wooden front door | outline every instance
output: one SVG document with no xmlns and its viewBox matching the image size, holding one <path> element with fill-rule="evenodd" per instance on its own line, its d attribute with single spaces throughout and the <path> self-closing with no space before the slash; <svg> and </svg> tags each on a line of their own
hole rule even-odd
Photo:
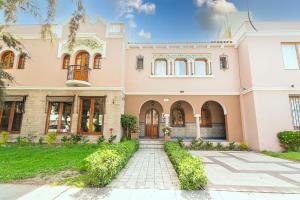
<svg viewBox="0 0 300 200">
<path fill-rule="evenodd" d="M 89 54 L 86 52 L 80 52 L 76 57 L 76 62 L 75 60 L 76 65 L 74 71 L 74 78 L 75 80 L 79 80 L 88 81 L 88 74 L 89 58 Z"/>
<path fill-rule="evenodd" d="M 145 119 L 145 137 L 151 138 L 154 139 L 159 137 L 159 115 L 158 111 L 154 109 L 150 109 L 146 114 Z"/>
</svg>

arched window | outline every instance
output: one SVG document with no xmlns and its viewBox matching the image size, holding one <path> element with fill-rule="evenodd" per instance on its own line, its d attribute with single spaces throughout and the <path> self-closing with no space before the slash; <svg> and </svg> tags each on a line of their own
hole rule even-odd
<svg viewBox="0 0 300 200">
<path fill-rule="evenodd" d="M 64 69 L 68 69 L 68 68 L 70 64 L 70 60 L 71 56 L 69 54 L 65 54 L 63 58 L 62 68 Z"/>
<path fill-rule="evenodd" d="M 201 112 L 201 127 L 212 127 L 212 122 L 211 113 L 209 109 L 208 104 L 204 104 L 206 105 L 203 105 Z"/>
<path fill-rule="evenodd" d="M 184 111 L 180 106 L 179 104 L 177 107 L 172 108 L 171 115 L 171 125 L 175 127 L 181 127 L 185 126 L 185 115 Z"/>
<path fill-rule="evenodd" d="M 24 69 L 25 68 L 25 64 L 27 56 L 27 54 L 25 53 L 21 53 L 19 57 L 18 65 L 18 69 Z"/>
<path fill-rule="evenodd" d="M 9 69 L 13 68 L 14 62 L 14 53 L 11 51 L 7 51 L 3 53 L 1 57 L 2 68 L 3 67 L 5 69 Z"/>
<path fill-rule="evenodd" d="M 89 56 L 88 52 L 84 51 L 80 52 L 79 52 L 76 57 L 75 61 L 76 65 L 82 67 L 89 68 Z"/>
<path fill-rule="evenodd" d="M 94 69 L 101 69 L 101 63 L 102 55 L 100 54 L 96 54 L 94 58 Z"/>
<path fill-rule="evenodd" d="M 154 74 L 156 75 L 160 75 L 164 76 L 167 75 L 167 61 L 164 59 L 157 59 L 156 61 L 155 59 Z"/>
<path fill-rule="evenodd" d="M 187 75 L 187 61 L 185 60 L 179 59 L 175 61 L 175 75 L 177 75 L 182 76 Z"/>
<path fill-rule="evenodd" d="M 195 62 L 195 66 L 194 75 L 198 76 L 202 76 L 210 74 L 208 73 L 208 69 L 207 62 L 204 60 L 196 60 Z"/>
</svg>

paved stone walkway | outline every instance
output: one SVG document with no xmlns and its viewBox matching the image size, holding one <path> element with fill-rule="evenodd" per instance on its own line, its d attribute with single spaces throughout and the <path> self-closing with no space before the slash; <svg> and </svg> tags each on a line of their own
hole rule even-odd
<svg viewBox="0 0 300 200">
<path fill-rule="evenodd" d="M 192 154 L 201 157 L 205 163 L 205 169 L 207 173 L 209 181 L 208 189 L 213 190 L 239 191 L 256 192 L 292 193 L 300 193 L 300 163 L 272 157 L 266 156 L 262 154 L 250 152 L 228 152 L 206 151 L 192 151 Z"/>
<path fill-rule="evenodd" d="M 126 167 L 121 171 L 108 187 L 115 188 L 143 189 L 148 189 L 146 188 L 155 189 L 178 189 L 178 180 L 177 175 L 168 157 L 163 149 L 140 149 L 130 160 Z"/>
</svg>

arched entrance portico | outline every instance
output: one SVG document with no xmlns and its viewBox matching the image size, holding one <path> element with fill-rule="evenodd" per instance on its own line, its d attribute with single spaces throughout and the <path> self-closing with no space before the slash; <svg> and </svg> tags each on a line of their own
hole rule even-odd
<svg viewBox="0 0 300 200">
<path fill-rule="evenodd" d="M 208 101 L 203 104 L 203 105 L 201 109 L 201 138 L 206 139 L 226 140 L 227 139 L 226 126 L 226 116 L 223 107 L 218 102 L 212 101 Z"/>
<path fill-rule="evenodd" d="M 141 106 L 139 116 L 140 138 L 147 138 L 156 139 L 160 137 L 161 133 L 161 116 L 163 112 L 163 108 L 159 102 L 152 100 L 146 102 Z"/>
</svg>

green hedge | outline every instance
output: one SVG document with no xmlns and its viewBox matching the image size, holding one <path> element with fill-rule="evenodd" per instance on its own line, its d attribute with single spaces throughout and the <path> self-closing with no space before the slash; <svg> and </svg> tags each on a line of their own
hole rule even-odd
<svg viewBox="0 0 300 200">
<path fill-rule="evenodd" d="M 181 189 L 190 190 L 194 190 L 203 189 L 207 183 L 207 177 L 204 168 L 203 164 L 200 158 L 193 157 L 189 152 L 180 146 L 177 142 L 173 141 L 169 141 L 165 143 L 165 150 L 169 157 L 178 175 L 179 180 Z"/>
<path fill-rule="evenodd" d="M 278 134 L 278 138 L 281 144 L 281 145 L 285 150 L 290 151 L 299 151 L 300 149 L 300 131 L 283 131 Z"/>
<path fill-rule="evenodd" d="M 112 180 L 118 173 L 126 164 L 130 158 L 137 150 L 139 146 L 139 142 L 136 140 L 129 140 L 131 141 L 126 141 L 116 144 L 103 144 L 99 151 L 92 154 L 85 159 L 85 164 L 88 175 L 88 184 L 92 186 L 100 186 L 102 187 L 110 183 Z"/>
</svg>

